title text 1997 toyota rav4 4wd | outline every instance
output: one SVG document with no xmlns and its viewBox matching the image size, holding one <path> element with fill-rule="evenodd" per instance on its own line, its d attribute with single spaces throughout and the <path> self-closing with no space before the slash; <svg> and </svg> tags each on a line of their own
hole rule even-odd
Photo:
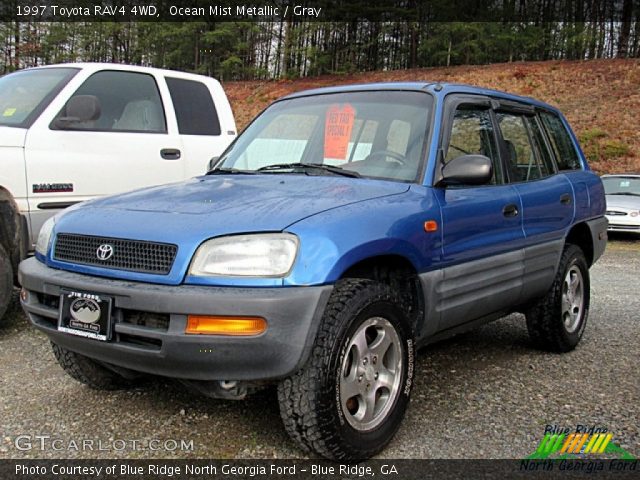
<svg viewBox="0 0 640 480">
<path fill-rule="evenodd" d="M 236 136 L 234 118 L 222 86 L 210 77 L 160 69 L 103 63 L 69 63 L 22 70 L 0 77 L 0 150 L 3 154 L 0 172 L 0 321 L 10 300 L 19 262 L 32 250 L 42 224 L 60 210 L 80 201 L 148 186 L 182 180 L 203 174 L 211 157 L 220 155 Z"/>
<path fill-rule="evenodd" d="M 589 267 L 604 251 L 606 240 L 605 200 L 601 180 L 590 171 L 561 113 L 542 102 L 467 86 L 432 84 L 380 84 L 315 90 L 294 94 L 274 103 L 241 134 L 208 175 L 182 183 L 96 200 L 72 208 L 43 226 L 34 258 L 21 263 L 22 303 L 32 323 L 51 338 L 56 359 L 71 376 L 97 389 L 131 384 L 140 372 L 177 378 L 209 395 L 239 398 L 257 386 L 277 381 L 281 413 L 288 433 L 302 446 L 329 458 L 342 460 L 367 458 L 382 449 L 395 433 L 407 407 L 413 381 L 415 348 L 515 311 L 525 312 L 531 337 L 543 348 L 563 353 L 576 347 L 584 331 L 589 307 Z"/>
</svg>

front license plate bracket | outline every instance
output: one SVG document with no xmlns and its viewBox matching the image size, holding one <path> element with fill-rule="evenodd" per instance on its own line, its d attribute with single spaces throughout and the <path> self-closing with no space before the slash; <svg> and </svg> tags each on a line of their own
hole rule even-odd
<svg viewBox="0 0 640 480">
<path fill-rule="evenodd" d="M 58 331 L 73 335 L 89 338 L 101 341 L 107 341 L 111 339 L 112 333 L 112 321 L 111 314 L 113 299 L 95 293 L 71 291 L 62 291 L 60 298 L 60 309 L 58 325 Z"/>
</svg>

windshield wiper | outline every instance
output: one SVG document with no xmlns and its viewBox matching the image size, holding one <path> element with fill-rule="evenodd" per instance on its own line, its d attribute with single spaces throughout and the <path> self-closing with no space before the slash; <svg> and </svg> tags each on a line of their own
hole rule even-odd
<svg viewBox="0 0 640 480">
<path fill-rule="evenodd" d="M 615 192 L 613 193 L 609 193 L 606 195 L 619 195 L 636 196 L 640 196 L 640 194 L 639 193 L 627 192 Z"/>
<path fill-rule="evenodd" d="M 255 174 L 256 172 L 257 171 L 239 169 L 233 168 L 223 167 L 219 167 L 221 168 L 216 168 L 206 173 L 206 175 L 229 174 Z"/>
<path fill-rule="evenodd" d="M 321 164 L 297 163 L 284 163 L 280 164 L 267 165 L 256 170 L 257 172 L 264 171 L 289 170 L 301 169 L 306 170 L 319 170 L 339 175 L 357 178 L 362 177 L 359 173 L 341 168 L 341 167 L 329 165 Z"/>
</svg>

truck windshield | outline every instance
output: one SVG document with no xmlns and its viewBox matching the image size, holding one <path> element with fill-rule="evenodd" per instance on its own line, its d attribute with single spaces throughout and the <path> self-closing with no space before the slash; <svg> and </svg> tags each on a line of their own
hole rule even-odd
<svg viewBox="0 0 640 480">
<path fill-rule="evenodd" d="M 18 127 L 29 127 L 37 117 L 71 78 L 77 73 L 78 69 L 72 68 L 43 68 L 16 72 L 0 78 L 0 125 Z"/>
<path fill-rule="evenodd" d="M 422 92 L 385 90 L 368 92 L 348 92 L 307 96 L 277 102 L 260 115 L 242 134 L 223 156 L 211 173 L 236 173 L 334 175 L 377 178 L 407 182 L 416 181 L 421 174 L 424 157 L 424 146 L 433 102 L 431 95 Z"/>
</svg>

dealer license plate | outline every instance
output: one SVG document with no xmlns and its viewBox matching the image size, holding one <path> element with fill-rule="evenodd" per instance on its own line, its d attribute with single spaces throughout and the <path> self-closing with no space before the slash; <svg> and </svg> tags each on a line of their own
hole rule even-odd
<svg viewBox="0 0 640 480">
<path fill-rule="evenodd" d="M 104 297 L 96 294 L 84 292 L 65 291 L 61 294 L 60 303 L 60 314 L 58 326 L 58 331 L 64 332 L 70 334 L 103 341 L 108 341 L 111 337 L 111 313 L 112 299 L 108 297 Z"/>
</svg>

